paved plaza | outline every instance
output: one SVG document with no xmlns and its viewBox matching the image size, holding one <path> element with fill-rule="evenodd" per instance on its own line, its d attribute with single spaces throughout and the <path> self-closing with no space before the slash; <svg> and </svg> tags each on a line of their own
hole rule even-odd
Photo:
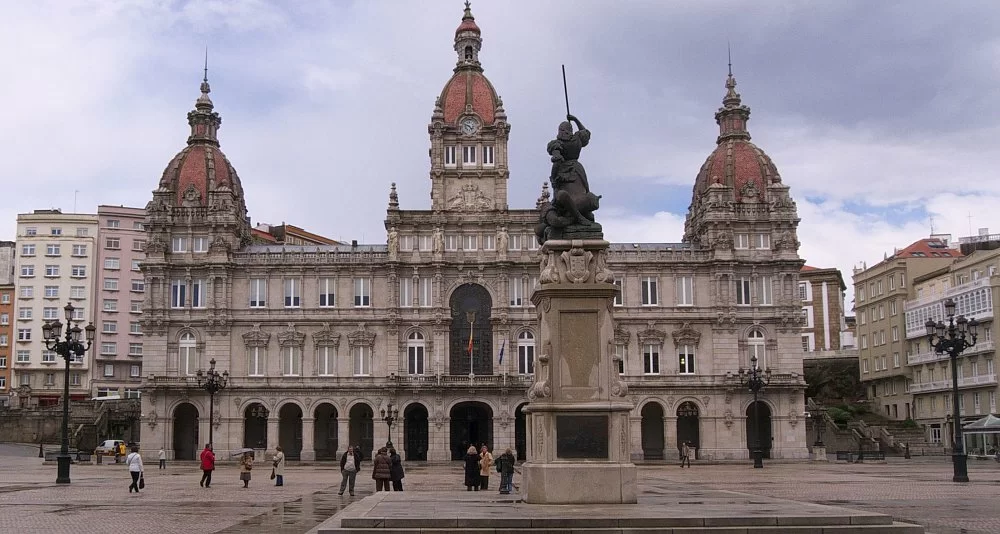
<svg viewBox="0 0 1000 534">
<path fill-rule="evenodd" d="M 154 461 L 147 465 L 145 490 L 139 495 L 127 493 L 129 478 L 124 465 L 73 465 L 71 485 L 55 485 L 55 465 L 42 465 L 34 447 L 0 444 L 0 533 L 127 533 L 255 533 L 304 534 L 352 502 L 373 493 L 373 483 L 365 474 L 358 477 L 357 497 L 337 496 L 340 477 L 335 466 L 323 464 L 288 467 L 285 487 L 275 488 L 267 478 L 266 463 L 260 463 L 249 489 L 242 489 L 235 464 L 220 464 L 210 490 L 198 487 L 200 472 L 194 462 L 171 462 L 166 471 L 158 471 Z M 949 458 L 932 457 L 907 460 L 893 458 L 886 464 L 863 464 L 767 463 L 765 469 L 753 470 L 746 464 L 698 465 L 685 470 L 669 464 L 639 466 L 639 493 L 664 491 L 686 486 L 693 490 L 720 489 L 889 514 L 900 521 L 923 524 L 929 533 L 1000 533 L 1000 464 L 992 461 L 971 461 L 969 484 L 952 484 Z M 457 464 L 408 465 L 404 486 L 407 491 L 463 491 L 461 466 Z"/>
</svg>

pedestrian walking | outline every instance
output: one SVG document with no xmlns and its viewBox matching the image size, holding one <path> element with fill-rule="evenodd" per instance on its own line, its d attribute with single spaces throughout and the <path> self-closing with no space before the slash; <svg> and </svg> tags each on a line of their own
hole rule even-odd
<svg viewBox="0 0 1000 534">
<path fill-rule="evenodd" d="M 353 446 L 348 446 L 347 450 L 342 456 L 340 462 L 340 467 L 342 475 L 342 481 L 338 495 L 342 496 L 349 483 L 349 489 L 351 497 L 355 495 L 355 484 L 357 472 L 360 471 L 361 457 Z"/>
<path fill-rule="evenodd" d="M 206 444 L 200 455 L 201 468 L 203 472 L 203 475 L 199 484 L 201 487 L 210 487 L 212 476 L 215 466 L 215 456 L 211 444 L 207 443 Z"/>
<path fill-rule="evenodd" d="M 492 455 L 489 451 L 487 445 L 483 444 L 480 451 L 480 458 L 479 462 L 480 470 L 480 490 L 488 490 L 489 480 L 494 463 L 494 459 Z"/>
<path fill-rule="evenodd" d="M 512 491 L 512 484 L 514 472 L 515 458 L 512 452 L 512 449 L 508 447 L 503 454 L 496 458 L 496 469 L 500 476 L 500 481 L 499 494 L 510 494 Z"/>
<path fill-rule="evenodd" d="M 240 461 L 240 479 L 244 484 L 243 488 L 247 488 L 251 479 L 251 472 L 254 462 L 254 452 L 249 452 L 244 453 Z"/>
<path fill-rule="evenodd" d="M 683 468 L 687 463 L 687 467 L 690 468 L 690 451 L 691 453 L 689 442 L 685 441 L 681 443 L 680 458 L 680 467 Z"/>
<path fill-rule="evenodd" d="M 388 492 L 390 488 L 391 470 L 391 461 L 387 453 L 387 449 L 384 447 L 379 449 L 373 460 L 373 472 L 372 477 L 376 482 L 376 492 L 384 490 Z"/>
<path fill-rule="evenodd" d="M 402 480 L 404 477 L 404 470 L 401 461 L 401 457 L 394 448 L 389 448 L 390 468 L 390 479 L 392 483 L 392 491 L 403 491 Z"/>
<path fill-rule="evenodd" d="M 465 459 L 465 484 L 468 491 L 479 491 L 480 487 L 480 456 L 474 445 L 470 445 L 467 451 Z"/>
<path fill-rule="evenodd" d="M 161 446 L 161 448 L 158 453 L 159 464 L 159 468 L 160 470 L 164 470 L 166 466 L 166 456 L 165 451 Z"/>
<path fill-rule="evenodd" d="M 273 460 L 273 473 L 276 479 L 275 486 L 283 486 L 283 477 L 285 466 L 285 456 L 281 446 L 276 446 L 276 453 Z"/>
<path fill-rule="evenodd" d="M 138 452 L 138 446 L 132 446 L 131 452 L 126 456 L 125 461 L 128 467 L 132 482 L 129 488 L 129 493 L 133 493 L 133 489 L 137 494 L 140 490 L 140 480 L 142 480 L 143 468 L 143 464 L 141 456 Z"/>
</svg>

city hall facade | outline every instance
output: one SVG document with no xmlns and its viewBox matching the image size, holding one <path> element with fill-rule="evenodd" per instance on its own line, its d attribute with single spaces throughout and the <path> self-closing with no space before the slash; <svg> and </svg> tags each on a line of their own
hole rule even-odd
<svg viewBox="0 0 1000 534">
<path fill-rule="evenodd" d="M 192 131 L 185 148 L 170 161 L 146 209 L 145 300 L 143 306 L 142 444 L 147 454 L 163 446 L 172 458 L 193 459 L 212 431 L 216 453 L 223 457 L 236 448 L 271 449 L 280 444 L 290 459 L 330 460 L 352 445 L 360 445 L 366 456 L 390 439 L 407 461 L 459 459 L 470 442 L 525 451 L 524 408 L 537 357 L 548 349 L 536 344 L 538 313 L 530 301 L 541 263 L 534 231 L 539 216 L 535 206 L 509 208 L 507 144 L 511 130 L 502 102 L 480 64 L 481 33 L 468 7 L 455 34 L 456 68 L 436 101 L 429 126 L 431 210 L 406 210 L 393 185 L 387 183 L 386 240 L 378 245 L 276 239 L 251 227 L 240 177 L 221 151 L 217 133 L 221 123 L 204 80 L 194 110 L 187 115 Z M 721 129 L 715 147 L 696 176 L 684 235 L 675 243 L 612 243 L 607 260 L 621 290 L 613 304 L 615 337 L 606 349 L 617 354 L 633 408 L 631 419 L 632 459 L 676 458 L 680 441 L 692 442 L 700 459 L 747 458 L 755 441 L 773 458 L 806 458 L 801 339 L 802 304 L 798 294 L 797 214 L 794 203 L 769 157 L 751 143 L 746 124 L 749 116 L 730 74 L 716 119 Z M 214 396 L 214 414 L 195 374 L 213 361 L 230 375 L 228 387 Z M 756 408 L 738 373 L 754 357 L 771 374 Z M 383 410 L 399 414 L 389 427 Z"/>
</svg>

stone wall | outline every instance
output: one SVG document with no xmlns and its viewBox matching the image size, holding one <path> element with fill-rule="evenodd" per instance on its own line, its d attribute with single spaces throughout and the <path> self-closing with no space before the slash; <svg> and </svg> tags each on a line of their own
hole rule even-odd
<svg viewBox="0 0 1000 534">
<path fill-rule="evenodd" d="M 38 409 L 18 409 L 0 410 L 0 442 L 32 443 L 59 444 L 61 440 L 62 406 Z M 74 440 L 74 433 L 82 424 L 92 428 L 96 416 L 92 404 L 73 403 L 70 407 L 70 447 L 94 448 L 95 443 L 76 442 L 96 440 L 95 435 L 91 432 L 82 431 L 77 434 L 77 440 Z"/>
</svg>

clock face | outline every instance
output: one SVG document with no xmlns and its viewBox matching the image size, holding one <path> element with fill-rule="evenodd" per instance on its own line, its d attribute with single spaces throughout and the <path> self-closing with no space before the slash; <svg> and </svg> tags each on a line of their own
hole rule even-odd
<svg viewBox="0 0 1000 534">
<path fill-rule="evenodd" d="M 477 131 L 478 127 L 478 122 L 473 118 L 470 117 L 463 120 L 461 124 L 461 128 L 463 133 L 467 135 L 472 135 Z"/>
</svg>

